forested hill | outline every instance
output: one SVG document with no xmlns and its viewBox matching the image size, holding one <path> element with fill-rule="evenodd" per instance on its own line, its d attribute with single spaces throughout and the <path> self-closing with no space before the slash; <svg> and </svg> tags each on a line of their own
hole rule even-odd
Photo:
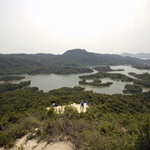
<svg viewBox="0 0 150 150">
<path fill-rule="evenodd" d="M 136 58 L 127 57 L 123 57 L 119 55 L 105 54 L 100 54 L 88 52 L 85 50 L 79 49 L 75 49 L 73 50 L 69 50 L 65 52 L 65 53 L 61 55 L 45 54 L 0 54 L 0 74 L 17 74 L 26 73 L 30 74 L 47 73 L 59 73 L 57 74 L 66 73 L 71 73 L 88 72 L 92 71 L 91 69 L 87 68 L 85 68 L 85 66 L 90 65 L 123 65 L 128 64 L 135 65 L 144 63 L 145 60 L 143 60 Z"/>
<path fill-rule="evenodd" d="M 144 61 L 140 59 L 128 57 L 123 57 L 119 55 L 113 54 L 100 54 L 96 53 L 88 52 L 85 50 L 77 49 L 73 49 L 75 50 L 69 50 L 59 57 L 64 62 L 66 60 L 70 61 L 70 62 L 72 61 L 73 62 L 82 64 L 87 65 L 117 65 L 121 64 L 122 65 L 129 64 L 133 65 L 143 63 Z"/>
</svg>

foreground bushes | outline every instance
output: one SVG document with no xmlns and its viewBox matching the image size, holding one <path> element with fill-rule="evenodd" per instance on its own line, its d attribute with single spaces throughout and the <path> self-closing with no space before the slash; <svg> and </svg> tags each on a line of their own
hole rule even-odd
<svg viewBox="0 0 150 150">
<path fill-rule="evenodd" d="M 43 129 L 40 134 L 41 140 L 47 140 L 48 142 L 63 141 L 69 141 L 73 143 L 75 145 L 76 149 L 85 150 L 89 149 L 90 150 L 119 150 L 123 149 L 128 150 L 138 150 L 142 149 L 147 150 L 150 148 L 149 145 L 149 134 L 146 134 L 150 131 L 147 127 L 147 122 L 145 125 L 146 118 L 150 116 L 146 114 L 142 115 L 143 118 L 144 116 L 144 122 L 143 124 L 139 123 L 139 122 L 136 117 L 133 117 L 131 121 L 127 120 L 127 123 L 116 114 L 105 114 L 100 120 L 90 119 L 93 121 L 86 120 L 83 116 L 87 114 L 81 114 L 79 115 L 79 119 L 70 119 L 66 118 L 66 114 L 64 114 L 63 118 L 58 118 L 57 120 L 53 121 L 48 121 L 45 123 L 45 127 Z M 122 123 L 122 122 L 124 122 L 124 127 Z"/>
<path fill-rule="evenodd" d="M 76 149 L 85 150 L 99 150 L 104 149 L 110 150 L 114 149 L 118 150 L 122 149 L 129 150 L 148 150 L 150 147 L 149 142 L 150 144 L 149 136 L 150 138 L 150 125 L 149 121 L 150 115 L 150 103 L 149 99 L 150 95 L 150 92 L 138 94 L 139 95 L 113 95 L 99 94 L 91 92 L 84 92 L 79 88 L 63 88 L 58 90 L 54 90 L 47 93 L 44 93 L 36 88 L 30 88 L 18 90 L 7 92 L 2 93 L 0 96 L 0 146 L 4 146 L 7 148 L 13 146 L 15 140 L 27 134 L 29 139 L 36 138 L 40 141 L 41 140 L 46 140 L 47 142 L 64 141 L 71 141 L 75 145 Z M 64 105 L 69 104 L 74 102 L 78 103 L 82 100 L 91 102 L 91 106 L 86 113 L 79 113 L 72 107 L 66 107 L 64 113 L 61 114 L 57 114 L 52 106 L 52 102 L 56 100 L 59 105 Z M 49 110 L 45 109 L 50 106 Z M 35 132 L 36 127 L 38 130 Z"/>
</svg>

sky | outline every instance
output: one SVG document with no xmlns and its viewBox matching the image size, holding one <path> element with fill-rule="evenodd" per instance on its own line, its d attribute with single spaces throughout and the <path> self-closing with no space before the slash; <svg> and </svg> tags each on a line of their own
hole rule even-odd
<svg viewBox="0 0 150 150">
<path fill-rule="evenodd" d="M 101 53 L 120 54 L 124 52 L 133 53 L 138 53 L 142 52 L 146 53 L 150 53 L 150 0 L 0 0 L 0 53 L 8 54 L 9 53 L 26 53 L 30 54 L 39 53 L 44 53 L 61 54 L 68 50 L 79 48 L 84 49 L 90 52 Z"/>
</svg>

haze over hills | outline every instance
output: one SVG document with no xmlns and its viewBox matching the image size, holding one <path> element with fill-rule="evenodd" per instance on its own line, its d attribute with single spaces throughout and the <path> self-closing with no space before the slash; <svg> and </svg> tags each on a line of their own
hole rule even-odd
<svg viewBox="0 0 150 150">
<path fill-rule="evenodd" d="M 150 60 L 150 53 L 136 53 L 138 54 L 126 53 L 127 52 L 123 53 L 122 52 L 121 56 L 126 56 L 140 58 L 149 58 Z"/>
<path fill-rule="evenodd" d="M 132 65 L 136 65 L 145 63 L 146 61 L 141 59 L 130 57 L 123 57 L 119 55 L 111 54 L 100 54 L 89 52 L 85 50 L 81 49 L 72 49 L 74 50 L 70 50 L 66 51 L 63 55 L 43 54 L 39 53 L 39 54 L 0 54 L 0 74 L 17 74 L 26 73 L 30 74 L 47 73 L 55 73 L 59 74 L 72 73 L 86 72 L 90 72 L 93 71 L 85 66 L 100 65 L 123 65 L 127 64 Z"/>
</svg>

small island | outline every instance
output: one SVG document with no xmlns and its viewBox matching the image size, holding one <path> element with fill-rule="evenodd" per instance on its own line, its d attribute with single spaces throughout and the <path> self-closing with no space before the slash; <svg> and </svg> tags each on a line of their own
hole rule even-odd
<svg viewBox="0 0 150 150">
<path fill-rule="evenodd" d="M 150 74 L 148 73 L 137 74 L 133 72 L 129 72 L 128 74 L 133 76 L 141 80 L 143 80 L 150 81 Z"/>
<path fill-rule="evenodd" d="M 121 80 L 123 82 L 133 82 L 134 80 L 134 79 L 123 74 L 115 73 L 109 73 L 103 72 L 99 72 L 94 74 L 88 75 L 79 76 L 80 79 L 84 79 L 82 78 L 89 79 L 98 79 L 105 78 L 109 78 L 113 80 Z"/>
<path fill-rule="evenodd" d="M 142 70 L 150 70 L 150 65 L 146 65 L 142 64 L 144 65 L 140 64 L 142 65 L 135 65 L 131 67 Z"/>
<path fill-rule="evenodd" d="M 130 85 L 132 84 L 126 84 L 124 88 L 123 93 L 133 94 L 134 93 L 141 93 L 142 91 L 142 87 L 138 85 L 134 84 Z"/>
<path fill-rule="evenodd" d="M 92 68 L 100 72 L 105 72 L 118 71 L 124 71 L 124 69 L 111 69 L 110 66 L 97 66 Z"/>
<path fill-rule="evenodd" d="M 110 82 L 102 83 L 102 81 L 98 79 L 95 79 L 91 82 L 87 82 L 86 79 L 82 79 L 82 81 L 79 81 L 79 84 L 93 86 L 97 87 L 101 86 L 106 87 L 104 86 L 109 86 L 114 83 L 112 82 Z"/>
</svg>

